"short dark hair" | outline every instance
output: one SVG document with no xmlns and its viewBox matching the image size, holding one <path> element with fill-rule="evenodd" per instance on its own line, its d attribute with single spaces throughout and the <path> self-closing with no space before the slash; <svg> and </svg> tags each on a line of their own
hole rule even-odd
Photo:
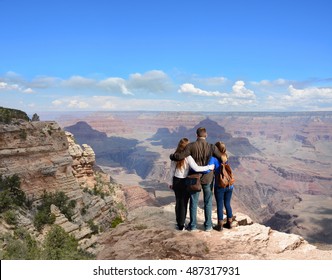
<svg viewBox="0 0 332 280">
<path fill-rule="evenodd" d="M 199 137 L 206 137 L 207 135 L 206 129 L 203 127 L 199 127 L 196 132 L 198 138 Z"/>
</svg>

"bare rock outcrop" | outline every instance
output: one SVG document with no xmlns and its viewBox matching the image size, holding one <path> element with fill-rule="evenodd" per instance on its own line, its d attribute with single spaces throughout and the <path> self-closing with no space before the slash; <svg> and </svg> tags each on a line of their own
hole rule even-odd
<svg viewBox="0 0 332 280">
<path fill-rule="evenodd" d="M 56 122 L 27 122 L 23 121 L 16 124 L 0 124 L 0 174 L 10 175 L 17 174 L 21 177 L 21 188 L 26 192 L 29 197 L 39 197 L 45 190 L 52 192 L 61 190 L 67 193 L 73 192 L 79 188 L 76 180 L 72 173 L 72 164 L 73 160 L 68 151 L 68 144 L 66 135 Z"/>
<path fill-rule="evenodd" d="M 138 186 L 123 186 L 121 187 L 124 193 L 125 198 L 128 211 L 131 211 L 139 207 L 146 206 L 158 206 L 158 204 L 154 197 L 150 195 L 147 191 L 142 188 Z"/>
<path fill-rule="evenodd" d="M 229 230 L 225 229 L 221 232 L 214 231 L 208 232 L 201 230 L 197 232 L 179 231 L 175 231 L 175 226 L 174 203 L 163 207 L 156 207 L 146 206 L 137 208 L 131 212 L 128 218 L 128 222 L 120 225 L 115 229 L 104 234 L 100 240 L 101 244 L 103 248 L 97 256 L 98 259 L 119 259 L 123 260 L 130 259 L 207 259 L 213 260 L 224 259 L 261 260 L 268 259 L 284 259 L 288 260 L 295 259 L 321 259 L 332 260 L 332 251 L 322 251 L 307 242 L 300 236 L 293 234 L 288 234 L 275 231 L 270 228 L 250 221 L 250 218 L 245 215 L 240 213 L 236 213 L 236 222 L 240 225 Z M 199 220 L 202 225 L 204 215 L 203 211 L 199 209 L 198 214 Z"/>
<path fill-rule="evenodd" d="M 95 163 L 95 154 L 93 150 L 89 145 L 85 144 L 81 146 L 75 142 L 74 135 L 69 132 L 65 132 L 67 137 L 68 145 L 68 151 L 73 159 L 72 167 L 73 169 L 72 171 L 75 177 L 78 181 L 80 185 L 92 187 L 94 185 L 95 181 L 93 166 Z"/>
</svg>

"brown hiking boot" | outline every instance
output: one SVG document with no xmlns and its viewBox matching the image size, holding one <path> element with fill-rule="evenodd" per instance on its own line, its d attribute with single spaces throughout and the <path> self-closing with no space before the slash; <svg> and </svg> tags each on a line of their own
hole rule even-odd
<svg viewBox="0 0 332 280">
<path fill-rule="evenodd" d="M 221 231 L 223 230 L 223 220 L 218 220 L 218 224 L 214 226 L 213 227 L 214 230 Z"/>
<path fill-rule="evenodd" d="M 232 227 L 233 218 L 228 218 L 227 221 L 223 226 L 224 228 L 231 229 Z"/>
</svg>

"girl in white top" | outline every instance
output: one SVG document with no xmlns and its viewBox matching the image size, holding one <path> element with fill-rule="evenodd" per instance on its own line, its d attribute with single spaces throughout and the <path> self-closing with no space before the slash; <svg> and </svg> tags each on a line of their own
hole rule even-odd
<svg viewBox="0 0 332 280">
<path fill-rule="evenodd" d="M 190 155 L 182 160 L 178 161 L 172 161 L 171 166 L 170 175 L 172 179 L 172 185 L 170 185 L 170 189 L 171 187 L 175 193 L 176 202 L 175 209 L 177 228 L 179 230 L 185 230 L 185 220 L 186 218 L 188 201 L 190 196 L 189 192 L 187 192 L 185 184 L 185 178 L 187 177 L 190 168 L 197 172 L 203 172 L 215 169 L 214 168 L 214 164 L 203 166 L 198 166 L 195 161 Z M 186 145 L 190 142 L 187 138 L 182 138 L 179 142 L 177 147 L 176 152 L 180 152 L 185 149 Z"/>
<path fill-rule="evenodd" d="M 178 167 L 177 168 L 177 164 L 180 162 L 172 161 L 171 164 L 171 170 L 170 175 L 172 179 L 174 176 L 178 178 L 186 178 L 189 172 L 190 168 L 194 170 L 196 172 L 203 172 L 214 169 L 214 164 L 203 166 L 198 166 L 194 159 L 193 160 L 192 156 L 187 156 L 183 161 L 183 165 Z"/>
</svg>

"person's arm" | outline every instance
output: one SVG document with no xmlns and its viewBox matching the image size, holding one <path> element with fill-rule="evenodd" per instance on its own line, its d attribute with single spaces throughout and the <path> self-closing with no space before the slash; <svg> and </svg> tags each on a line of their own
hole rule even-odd
<svg viewBox="0 0 332 280">
<path fill-rule="evenodd" d="M 214 157 L 212 155 L 212 158 L 211 156 L 207 165 L 210 166 L 210 169 L 207 171 L 201 173 L 205 174 L 210 173 L 212 171 L 216 168 L 216 164 L 218 164 L 218 160 Z"/>
<path fill-rule="evenodd" d="M 188 156 L 187 159 L 188 163 L 191 169 L 192 168 L 195 172 L 199 172 L 210 171 L 214 169 L 214 164 L 203 166 L 198 166 L 194 159 L 190 156 Z"/>
<path fill-rule="evenodd" d="M 182 152 L 178 152 L 170 155 L 170 159 L 173 161 L 178 161 L 183 159 L 190 155 L 191 155 L 191 151 L 190 146 L 192 145 L 188 144 Z"/>
<path fill-rule="evenodd" d="M 209 165 L 213 165 L 211 164 L 215 165 L 218 160 L 214 157 L 212 157 L 214 156 L 210 157 L 208 164 Z"/>
</svg>

